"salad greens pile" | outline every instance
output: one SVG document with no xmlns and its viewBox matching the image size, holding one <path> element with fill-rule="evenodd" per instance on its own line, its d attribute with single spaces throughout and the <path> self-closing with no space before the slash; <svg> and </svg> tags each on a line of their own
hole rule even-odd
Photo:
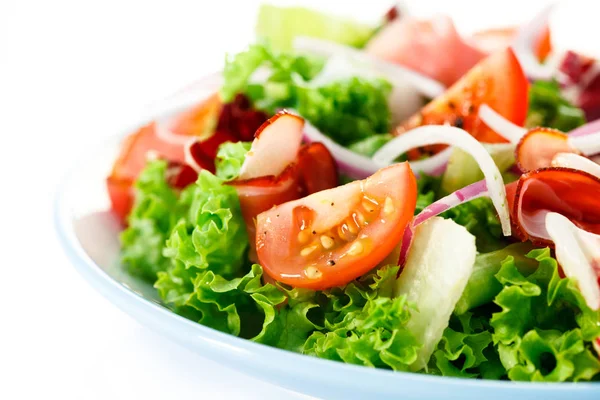
<svg viewBox="0 0 600 400">
<path fill-rule="evenodd" d="M 394 284 L 400 268 L 394 264 L 382 266 L 344 286 L 318 291 L 290 287 L 265 280 L 262 266 L 249 262 L 249 243 L 237 193 L 227 182 L 236 178 L 250 148 L 250 142 L 222 143 L 215 160 L 216 172 L 201 171 L 196 182 L 178 191 L 168 184 L 168 161 L 150 160 L 135 183 L 135 202 L 121 237 L 123 264 L 130 273 L 153 284 L 165 305 L 178 314 L 219 331 L 286 350 L 342 362 L 408 372 L 424 342 L 417 332 L 411 331 L 409 321 L 419 310 L 419 305 L 411 303 L 404 295 L 394 296 Z M 478 253 L 470 279 L 429 362 L 421 372 L 445 376 L 528 381 L 572 381 L 600 379 L 600 361 L 594 353 L 590 342 L 600 336 L 600 313 L 590 310 L 573 280 L 560 275 L 558 265 L 550 250 L 523 243 L 514 244 L 504 236 L 491 200 L 482 197 L 454 208 L 441 215 L 463 226 L 475 236 Z M 240 93 L 246 95 L 256 109 L 272 114 L 282 108 L 295 109 L 322 132 L 354 152 L 370 157 L 391 138 L 391 114 L 388 100 L 393 87 L 386 79 L 356 76 L 324 81 L 318 78 L 327 60 L 290 52 L 292 38 L 300 33 L 358 47 L 363 46 L 376 29 L 298 8 L 285 9 L 265 5 L 259 14 L 258 35 L 265 41 L 226 59 L 220 96 L 227 103 Z M 555 82 L 532 84 L 527 124 L 548 126 L 567 131 L 585 122 L 583 113 L 563 99 Z M 483 177 L 473 157 L 455 150 L 444 175 L 437 177 L 421 175 L 418 180 L 417 214 L 438 199 Z M 505 173 L 514 162 L 513 150 L 489 149 L 500 170 Z"/>
<path fill-rule="evenodd" d="M 586 123 L 585 113 L 582 109 L 571 104 L 561 93 L 559 84 L 554 81 L 537 81 L 530 86 L 529 101 L 529 110 L 526 122 L 526 127 L 535 127 L 539 126 L 550 127 L 564 132 L 568 132 Z"/>
<path fill-rule="evenodd" d="M 374 152 L 390 138 L 388 133 L 391 129 L 391 114 L 388 101 L 392 88 L 391 84 L 382 78 L 367 79 L 359 77 L 353 77 L 325 82 L 318 80 L 316 86 L 314 82 L 325 63 L 324 59 L 273 51 L 269 45 L 255 44 L 245 51 L 227 59 L 224 70 L 224 82 L 220 94 L 224 101 L 230 101 L 238 93 L 246 94 L 257 109 L 272 114 L 283 108 L 295 109 L 322 132 L 341 144 L 354 147 L 361 153 Z"/>
<path fill-rule="evenodd" d="M 131 273 L 153 282 L 165 304 L 181 315 L 215 329 L 254 341 L 305 354 L 366 366 L 405 370 L 415 361 L 421 342 L 405 327 L 412 314 L 418 312 L 418 306 L 407 302 L 404 296 L 392 297 L 392 289 L 399 267 L 391 265 L 381 268 L 345 286 L 324 291 L 314 291 L 264 283 L 262 267 L 247 260 L 248 242 L 236 192 L 220 176 L 235 176 L 243 158 L 243 144 L 226 144 L 221 148 L 216 176 L 204 170 L 196 182 L 177 194 L 166 184 L 166 161 L 150 162 L 136 185 L 136 203 L 129 219 L 129 226 L 122 234 L 123 260 Z M 448 211 L 450 217 L 477 235 L 479 251 L 473 274 L 457 306 L 451 322 L 424 372 L 449 376 L 559 381 L 589 379 L 600 372 L 600 362 L 592 353 L 588 342 L 600 334 L 599 313 L 588 308 L 572 280 L 559 277 L 556 260 L 552 258 L 548 249 L 531 250 L 530 245 L 520 244 L 506 245 L 489 201 L 481 199 Z M 420 203 L 423 208 L 434 200 L 439 178 L 420 179 Z M 488 249 L 505 246 L 492 252 Z"/>
</svg>

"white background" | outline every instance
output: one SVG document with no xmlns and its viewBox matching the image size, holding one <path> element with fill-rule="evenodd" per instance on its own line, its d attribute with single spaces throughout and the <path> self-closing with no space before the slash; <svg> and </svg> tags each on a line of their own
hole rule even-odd
<svg viewBox="0 0 600 400">
<path fill-rule="evenodd" d="M 138 119 L 150 102 L 161 98 L 210 71 L 220 68 L 225 52 L 238 50 L 251 40 L 257 1 L 186 1 L 114 0 L 92 1 L 22 1 L 0 0 L 0 255 L 0 399 L 56 397 L 74 399 L 250 398 L 302 398 L 296 395 L 243 376 L 212 361 L 206 360 L 146 330 L 93 291 L 75 272 L 58 246 L 52 226 L 51 205 L 54 188 L 68 166 L 89 144 L 120 132 L 121 128 Z M 419 12 L 444 11 L 455 15 L 460 29 L 466 31 L 487 26 L 490 21 L 512 23 L 528 19 L 543 1 L 503 1 L 495 6 L 485 1 L 419 1 L 408 2 Z M 305 1 L 301 3 L 348 15 L 359 15 L 366 21 L 375 21 L 391 1 Z M 571 24 L 572 28 L 593 31 L 591 25 Z"/>
</svg>

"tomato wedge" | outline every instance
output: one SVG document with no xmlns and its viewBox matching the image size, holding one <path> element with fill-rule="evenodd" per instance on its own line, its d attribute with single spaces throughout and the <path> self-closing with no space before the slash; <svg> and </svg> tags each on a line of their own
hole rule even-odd
<svg viewBox="0 0 600 400">
<path fill-rule="evenodd" d="M 479 105 L 486 103 L 505 118 L 517 125 L 522 126 L 525 120 L 528 106 L 528 82 L 518 61 L 511 49 L 507 49 L 489 56 L 478 64 L 443 94 L 426 105 L 420 112 L 413 116 L 395 130 L 394 134 L 399 135 L 411 129 L 424 125 L 442 125 L 447 124 L 463 128 L 481 142 L 493 143 L 506 142 L 504 138 L 497 134 L 480 120 L 478 116 Z M 432 146 L 424 150 L 416 149 L 408 154 L 411 159 L 417 159 L 425 153 L 435 153 L 441 150 L 444 146 Z"/>
<path fill-rule="evenodd" d="M 182 145 L 170 143 L 163 140 L 156 135 L 155 123 L 150 123 L 125 139 L 120 151 L 119 155 L 113 166 L 112 171 L 106 182 L 112 208 L 123 223 L 133 204 L 133 191 L 132 187 L 133 183 L 146 164 L 149 156 L 156 156 L 164 158 L 175 163 L 184 164 L 184 154 Z"/>
<path fill-rule="evenodd" d="M 380 170 L 369 178 L 332 189 L 321 191 L 310 196 L 282 204 L 258 215 L 256 245 L 259 261 L 269 276 L 276 280 L 293 286 L 319 290 L 346 284 L 371 270 L 395 249 L 402 237 L 405 228 L 413 216 L 416 205 L 417 188 L 416 179 L 408 163 L 401 163 Z"/>
</svg>

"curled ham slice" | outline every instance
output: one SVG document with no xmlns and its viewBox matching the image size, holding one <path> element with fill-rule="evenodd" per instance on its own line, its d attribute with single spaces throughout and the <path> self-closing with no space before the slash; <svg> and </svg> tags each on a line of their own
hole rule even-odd
<svg viewBox="0 0 600 400">
<path fill-rule="evenodd" d="M 301 144 L 304 124 L 304 120 L 297 115 L 291 114 L 286 111 L 281 111 L 261 125 L 256 132 L 255 137 L 250 150 L 247 155 L 244 163 L 241 168 L 239 178 L 243 180 L 269 175 L 279 176 L 295 159 Z"/>
<path fill-rule="evenodd" d="M 237 190 L 251 245 L 250 259 L 257 260 L 254 246 L 256 234 L 256 216 L 276 205 L 300 198 L 312 193 L 337 186 L 338 179 L 335 161 L 325 146 L 320 143 L 312 143 L 301 148 L 304 120 L 299 116 L 283 111 L 278 113 L 259 128 L 251 148 L 241 169 L 240 178 L 228 183 Z"/>
<path fill-rule="evenodd" d="M 593 155 L 600 152 L 600 132 L 589 134 L 585 136 L 577 136 L 573 137 L 565 134 L 559 131 L 547 128 L 534 128 L 527 132 L 521 139 L 515 150 L 515 158 L 519 167 L 523 172 L 551 166 L 553 160 L 556 155 L 560 153 L 568 153 L 588 155 Z"/>
<path fill-rule="evenodd" d="M 534 128 L 526 133 L 521 139 L 515 149 L 515 158 L 518 166 L 521 171 L 525 172 L 541 168 L 545 168 L 550 166 L 555 155 L 559 153 L 579 153 L 577 149 L 571 146 L 568 140 L 568 136 L 557 130 L 546 128 Z"/>
<path fill-rule="evenodd" d="M 515 234 L 524 241 L 529 239 L 536 245 L 553 245 L 552 238 L 545 227 L 545 218 L 548 212 L 555 212 L 564 216 L 580 228 L 592 233 L 600 234 L 600 179 L 585 172 L 573 169 L 552 167 L 536 170 L 523 174 L 519 180 L 507 186 L 507 196 L 510 208 Z"/>
<path fill-rule="evenodd" d="M 556 213 L 550 212 L 545 215 L 545 228 L 555 244 L 556 257 L 565 275 L 576 279 L 579 288 L 589 307 L 594 310 L 600 309 L 600 235 L 588 232 L 580 228 L 563 215 Z"/>
<path fill-rule="evenodd" d="M 369 54 L 390 62 L 400 64 L 450 86 L 487 55 L 484 51 L 468 43 L 460 37 L 451 19 L 447 16 L 439 15 L 430 20 L 420 20 L 410 16 L 393 20 L 384 26 L 371 40 L 367 45 L 365 50 Z M 456 57 L 448 57 L 449 53 Z"/>
</svg>

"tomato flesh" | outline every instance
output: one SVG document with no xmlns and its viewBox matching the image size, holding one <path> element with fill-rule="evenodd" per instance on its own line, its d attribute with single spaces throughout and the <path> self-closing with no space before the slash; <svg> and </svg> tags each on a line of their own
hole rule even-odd
<svg viewBox="0 0 600 400">
<path fill-rule="evenodd" d="M 490 56 L 479 63 L 443 94 L 429 103 L 418 113 L 413 116 L 395 130 L 394 134 L 398 135 L 422 125 L 451 125 L 464 129 L 481 142 L 494 143 L 507 142 L 504 138 L 497 134 L 481 121 L 478 116 L 479 106 L 485 103 L 507 119 L 517 125 L 522 126 L 525 120 L 528 106 L 528 82 L 518 61 L 511 49 L 507 49 Z M 416 159 L 427 153 L 431 154 L 442 150 L 443 146 L 431 146 L 426 149 L 419 149 L 409 152 L 409 159 Z"/>
<path fill-rule="evenodd" d="M 256 248 L 259 262 L 271 278 L 293 286 L 319 290 L 342 285 L 366 273 L 379 264 L 400 242 L 405 228 L 412 218 L 416 205 L 417 188 L 415 177 L 408 163 L 401 163 L 382 169 L 369 178 L 332 189 L 321 191 L 309 196 L 274 207 L 258 215 L 257 222 Z"/>
</svg>

